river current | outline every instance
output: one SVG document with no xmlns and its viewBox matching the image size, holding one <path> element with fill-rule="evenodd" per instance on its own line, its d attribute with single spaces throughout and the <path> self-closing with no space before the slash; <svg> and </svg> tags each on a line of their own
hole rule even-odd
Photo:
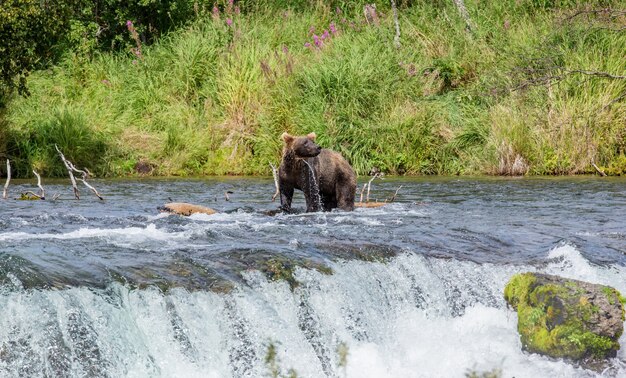
<svg viewBox="0 0 626 378">
<path fill-rule="evenodd" d="M 242 178 L 114 180 L 93 180 L 104 202 L 81 187 L 81 200 L 74 200 L 69 182 L 44 180 L 47 201 L 0 200 L 0 377 L 257 377 L 288 374 L 291 368 L 300 377 L 461 377 L 471 372 L 500 371 L 503 377 L 626 377 L 626 336 L 622 336 L 619 354 L 601 369 L 592 370 L 522 351 L 516 327 L 516 314 L 503 301 L 503 287 L 516 272 L 538 271 L 612 286 L 626 294 L 626 179 L 574 178 L 389 178 L 373 181 L 369 200 L 385 201 L 402 185 L 393 204 L 350 212 L 274 214 L 279 204 L 270 200 L 275 188 L 272 179 Z M 188 202 L 215 208 L 219 214 L 184 217 L 158 213 L 157 207 L 168 202 Z M 9 187 L 11 198 L 36 187 L 34 181 L 17 181 Z M 303 194 L 296 192 L 294 208 L 305 208 Z"/>
</svg>

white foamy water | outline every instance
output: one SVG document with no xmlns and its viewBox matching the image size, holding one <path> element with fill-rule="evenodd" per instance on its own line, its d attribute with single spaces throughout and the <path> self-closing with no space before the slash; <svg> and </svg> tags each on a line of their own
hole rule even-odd
<svg viewBox="0 0 626 378">
<path fill-rule="evenodd" d="M 151 239 L 164 241 L 183 236 L 179 233 L 170 233 L 159 229 L 153 224 L 148 224 L 145 228 L 137 227 L 115 228 L 108 229 L 98 228 L 81 228 L 77 230 L 65 233 L 32 233 L 18 232 L 0 233 L 0 241 L 35 239 L 39 239 L 43 240 L 50 239 L 65 240 L 74 239 L 97 238 L 114 238 L 123 237 L 131 241 L 142 241 Z"/>
<path fill-rule="evenodd" d="M 341 262 L 333 266 L 334 274 L 329 276 L 315 271 L 299 269 L 295 272 L 300 285 L 292 292 L 286 282 L 270 282 L 257 271 L 244 273 L 246 285 L 239 285 L 232 293 L 193 292 L 177 289 L 165 295 L 155 289 L 133 290 L 116 284 L 103 291 L 78 288 L 56 291 L 4 291 L 0 297 L 0 377 L 31 376 L 192 377 L 266 377 L 269 372 L 264 360 L 270 342 L 276 346 L 278 364 L 283 374 L 292 368 L 302 377 L 346 376 L 352 377 L 462 377 L 470 369 L 481 371 L 500 369 L 504 377 L 561 377 L 626 376 L 626 351 L 622 349 L 607 371 L 599 373 L 577 368 L 564 362 L 522 352 L 516 328 L 517 320 L 514 312 L 506 308 L 502 295 L 504 286 L 512 274 L 536 268 L 428 258 L 413 254 L 404 254 L 387 263 Z M 626 269 L 617 266 L 599 267 L 591 264 L 572 246 L 562 245 L 549 252 L 550 261 L 539 271 L 611 285 L 626 293 Z M 345 344 L 348 350 L 347 366 L 339 367 L 338 347 Z"/>
</svg>

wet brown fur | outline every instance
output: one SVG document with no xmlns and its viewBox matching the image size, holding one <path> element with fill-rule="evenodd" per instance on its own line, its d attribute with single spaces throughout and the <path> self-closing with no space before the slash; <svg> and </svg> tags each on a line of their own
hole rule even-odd
<svg viewBox="0 0 626 378">
<path fill-rule="evenodd" d="M 284 142 L 283 156 L 279 171 L 279 183 L 281 202 L 281 208 L 285 211 L 291 211 L 291 205 L 294 189 L 302 190 L 304 194 L 308 212 L 324 210 L 329 211 L 336 207 L 346 211 L 352 211 L 355 207 L 354 203 L 356 188 L 356 175 L 348 162 L 337 152 L 319 147 L 315 142 L 316 134 L 312 133 L 305 136 L 293 136 L 285 133 L 281 136 Z M 315 191 L 313 187 L 314 182 L 318 185 L 319 191 Z M 312 176 L 311 170 L 306 163 L 310 165 L 313 172 Z"/>
</svg>

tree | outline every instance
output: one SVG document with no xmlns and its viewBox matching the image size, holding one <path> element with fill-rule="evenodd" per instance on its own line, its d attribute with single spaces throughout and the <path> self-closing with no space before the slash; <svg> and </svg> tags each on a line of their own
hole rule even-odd
<svg viewBox="0 0 626 378">
<path fill-rule="evenodd" d="M 5 0 L 0 8 L 0 108 L 4 107 L 9 96 L 16 90 L 21 94 L 27 94 L 26 79 L 30 71 L 40 67 L 51 61 L 54 55 L 54 49 L 66 29 L 73 10 L 71 1 L 35 0 Z"/>
</svg>

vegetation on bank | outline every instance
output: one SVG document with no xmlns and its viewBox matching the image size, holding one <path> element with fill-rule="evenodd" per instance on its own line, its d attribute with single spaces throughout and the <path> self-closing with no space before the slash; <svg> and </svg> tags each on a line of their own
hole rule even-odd
<svg viewBox="0 0 626 378">
<path fill-rule="evenodd" d="M 377 2 L 375 17 L 364 18 L 363 3 L 343 2 L 329 6 L 322 2 L 303 2 L 303 6 L 245 7 L 245 2 L 226 3 L 202 13 L 177 30 L 157 36 L 151 45 L 140 33 L 147 27 L 132 19 L 126 26 L 125 50 L 100 49 L 86 34 L 79 32 L 54 66 L 31 73 L 28 81 L 29 97 L 12 96 L 5 109 L 0 110 L 0 154 L 12 158 L 15 176 L 29 176 L 32 168 L 47 176 L 60 176 L 66 172 L 54 149 L 55 143 L 78 167 L 86 167 L 101 177 L 134 174 L 138 163 L 160 175 L 270 174 L 269 164 L 280 162 L 282 132 L 301 134 L 316 131 L 320 145 L 340 151 L 361 175 L 378 170 L 394 174 L 574 174 L 594 172 L 593 163 L 609 174 L 626 174 L 626 28 L 626 15 L 619 2 L 513 1 L 465 1 L 473 26 L 469 31 L 452 1 L 399 1 L 400 48 L 394 47 L 394 16 L 387 2 Z"/>
</svg>

